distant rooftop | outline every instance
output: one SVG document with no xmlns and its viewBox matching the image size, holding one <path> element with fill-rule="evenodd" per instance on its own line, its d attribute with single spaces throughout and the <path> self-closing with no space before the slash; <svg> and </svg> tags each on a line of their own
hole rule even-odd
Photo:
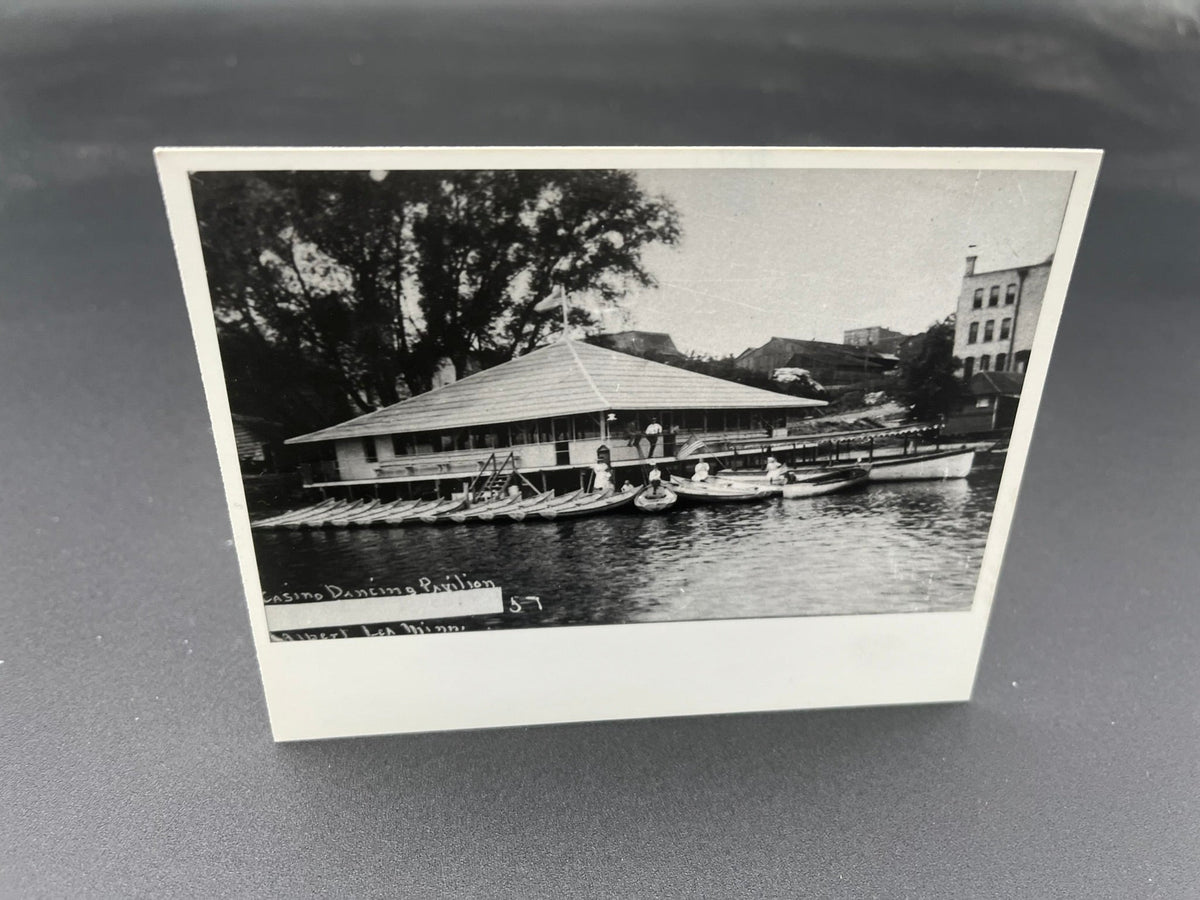
<svg viewBox="0 0 1200 900">
<path fill-rule="evenodd" d="M 1022 390 L 1024 378 L 1024 373 L 987 371 L 974 373 L 970 381 L 968 387 L 971 393 L 976 396 L 989 395 L 1020 396 Z"/>
</svg>

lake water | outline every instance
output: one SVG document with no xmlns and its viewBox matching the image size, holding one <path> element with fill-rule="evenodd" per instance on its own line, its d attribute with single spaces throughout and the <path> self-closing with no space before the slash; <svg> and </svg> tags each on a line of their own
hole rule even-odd
<svg viewBox="0 0 1200 900">
<path fill-rule="evenodd" d="M 719 618 L 969 610 L 999 484 L 1000 467 L 983 455 L 968 479 L 940 482 L 873 483 L 852 492 L 802 500 L 775 498 L 762 503 L 677 509 L 660 516 L 635 511 L 577 520 L 307 531 L 259 531 L 254 533 L 264 594 L 321 590 L 328 584 L 346 588 L 417 585 L 423 577 L 438 582 L 454 576 L 494 581 L 507 598 L 537 596 L 541 606 L 522 601 L 520 613 L 468 620 L 468 628 L 623 623 Z"/>
</svg>

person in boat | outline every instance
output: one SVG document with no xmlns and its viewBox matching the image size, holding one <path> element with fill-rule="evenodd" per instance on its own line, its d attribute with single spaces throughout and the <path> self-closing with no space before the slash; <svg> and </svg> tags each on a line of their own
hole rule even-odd
<svg viewBox="0 0 1200 900">
<path fill-rule="evenodd" d="M 691 478 L 692 482 L 704 482 L 709 476 L 710 472 L 710 468 L 707 462 L 702 460 L 696 463 L 693 474 Z"/>
<path fill-rule="evenodd" d="M 645 434 L 649 445 L 647 453 L 647 457 L 653 457 L 659 438 L 663 432 L 663 428 L 658 422 L 656 418 L 652 418 L 646 429 Z"/>
<path fill-rule="evenodd" d="M 594 475 L 593 492 L 601 492 L 611 490 L 613 486 L 612 475 L 611 470 L 608 464 L 603 462 L 598 462 L 592 467 Z"/>
<path fill-rule="evenodd" d="M 766 464 L 766 476 L 768 483 L 781 483 L 786 470 L 784 466 L 773 456 L 768 456 Z"/>
<path fill-rule="evenodd" d="M 658 466 L 652 466 L 647 476 L 647 494 L 653 497 L 657 497 L 663 492 L 662 483 L 662 473 Z"/>
<path fill-rule="evenodd" d="M 515 483 L 510 483 L 506 490 L 506 495 L 511 499 L 519 499 L 522 495 L 521 488 Z"/>
</svg>

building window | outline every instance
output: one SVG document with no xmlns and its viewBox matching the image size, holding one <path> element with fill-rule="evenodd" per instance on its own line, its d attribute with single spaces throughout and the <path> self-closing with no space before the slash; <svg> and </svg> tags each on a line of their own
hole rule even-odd
<svg viewBox="0 0 1200 900">
<path fill-rule="evenodd" d="M 1016 372 L 1023 373 L 1026 371 L 1029 359 L 1029 351 L 1020 351 L 1014 355 L 1014 368 Z"/>
<path fill-rule="evenodd" d="M 973 344 L 977 342 L 978 338 L 978 322 L 973 322 L 969 324 L 968 333 L 968 343 Z"/>
<path fill-rule="evenodd" d="M 981 372 L 989 371 L 991 359 L 990 355 L 985 354 L 980 357 L 979 368 Z"/>
<path fill-rule="evenodd" d="M 985 324 L 983 342 L 991 342 L 994 338 L 994 327 L 995 323 L 994 320 L 988 320 Z"/>
<path fill-rule="evenodd" d="M 362 447 L 365 461 L 369 463 L 373 463 L 378 461 L 378 454 L 375 441 L 373 437 L 366 437 L 362 439 Z"/>
<path fill-rule="evenodd" d="M 974 372 L 974 367 L 975 361 L 973 357 L 966 357 L 964 360 L 964 380 L 969 380 L 972 376 Z"/>
<path fill-rule="evenodd" d="M 1010 337 L 1012 320 L 1011 318 L 1006 318 L 1001 321 L 1000 332 L 1000 339 L 1006 339 Z"/>
<path fill-rule="evenodd" d="M 1001 372 L 1005 371 L 1005 368 L 1007 359 L 1006 354 L 1001 353 L 996 356 L 995 365 L 995 371 Z"/>
<path fill-rule="evenodd" d="M 409 455 L 411 452 L 410 435 L 405 435 L 397 434 L 392 436 L 392 441 L 393 455 L 398 456 Z"/>
<path fill-rule="evenodd" d="M 999 303 L 999 286 L 997 285 L 991 287 L 989 292 L 988 305 L 990 307 L 996 307 Z"/>
<path fill-rule="evenodd" d="M 976 401 L 976 408 L 983 409 L 990 408 L 991 404 L 991 398 L 987 397 L 979 397 Z"/>
<path fill-rule="evenodd" d="M 1005 301 L 1005 306 L 1015 304 L 1017 285 L 1015 284 L 1010 284 L 1006 286 Z"/>
<path fill-rule="evenodd" d="M 973 303 L 973 308 L 976 309 L 982 308 L 983 302 L 983 296 L 984 292 L 982 288 L 974 290 Z"/>
</svg>

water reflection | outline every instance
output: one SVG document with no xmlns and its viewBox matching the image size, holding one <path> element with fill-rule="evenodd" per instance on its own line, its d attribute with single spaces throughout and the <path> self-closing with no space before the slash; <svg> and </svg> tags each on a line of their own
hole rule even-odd
<svg viewBox="0 0 1200 900">
<path fill-rule="evenodd" d="M 797 501 L 775 500 L 766 504 L 681 509 L 663 517 L 633 513 L 588 519 L 381 529 L 255 532 L 264 591 L 311 590 L 327 583 L 351 587 L 418 584 L 421 577 L 439 580 L 456 573 L 497 582 L 508 595 L 538 595 L 545 606 L 541 613 L 497 617 L 495 625 L 590 624 L 768 616 L 966 609 L 970 606 L 999 482 L 999 468 L 982 468 L 960 481 L 872 484 L 856 492 Z"/>
</svg>

